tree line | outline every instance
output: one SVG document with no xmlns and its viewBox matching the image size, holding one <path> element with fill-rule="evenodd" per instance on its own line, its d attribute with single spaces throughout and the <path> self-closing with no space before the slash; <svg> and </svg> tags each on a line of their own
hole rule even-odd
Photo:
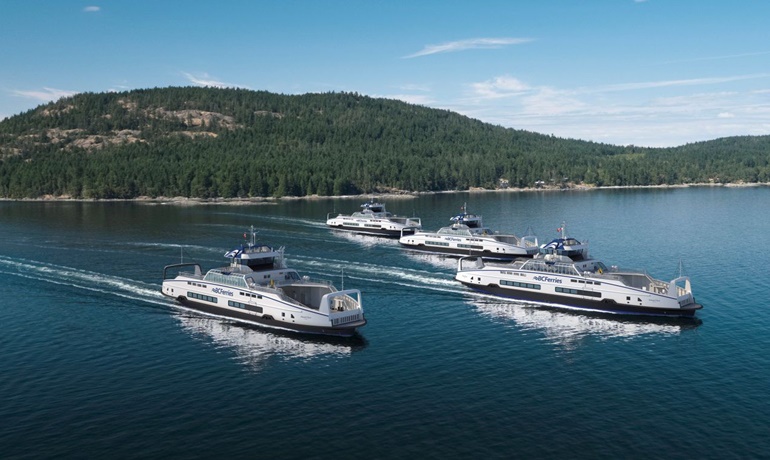
<svg viewBox="0 0 770 460">
<path fill-rule="evenodd" d="M 392 190 L 419 191 L 465 190 L 471 187 L 496 188 L 504 178 L 510 187 L 532 187 L 537 181 L 605 186 L 631 186 L 715 182 L 770 182 L 770 136 L 732 137 L 671 148 L 646 148 L 612 145 L 562 138 L 491 125 L 452 112 L 351 93 L 283 95 L 260 91 L 188 87 L 173 87 L 113 93 L 83 93 L 38 107 L 0 122 L 0 197 L 17 198 L 66 195 L 77 198 L 135 198 L 141 196 L 230 197 L 301 196 L 317 194 L 324 196 L 380 192 Z"/>
</svg>

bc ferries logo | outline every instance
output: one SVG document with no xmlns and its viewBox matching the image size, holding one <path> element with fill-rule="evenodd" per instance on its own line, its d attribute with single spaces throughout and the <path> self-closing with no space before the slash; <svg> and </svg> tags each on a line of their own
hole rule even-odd
<svg viewBox="0 0 770 460">
<path fill-rule="evenodd" d="M 232 291 L 228 291 L 221 288 L 214 288 L 213 287 L 212 292 L 216 294 L 231 296 L 234 296 L 234 293 Z"/>
<path fill-rule="evenodd" d="M 562 279 L 547 277 L 548 276 L 537 275 L 539 276 L 535 276 L 532 278 L 536 281 L 544 282 L 548 282 L 560 284 L 562 283 Z"/>
</svg>

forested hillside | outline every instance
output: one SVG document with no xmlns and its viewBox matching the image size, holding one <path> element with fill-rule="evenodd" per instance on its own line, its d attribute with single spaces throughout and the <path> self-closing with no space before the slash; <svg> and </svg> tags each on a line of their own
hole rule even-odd
<svg viewBox="0 0 770 460">
<path fill-rule="evenodd" d="M 535 183 L 627 186 L 713 182 L 770 182 L 770 136 L 726 138 L 674 148 L 660 149 L 617 146 L 559 138 L 486 124 L 451 112 L 348 93 L 281 95 L 251 90 L 186 87 L 141 90 L 119 93 L 81 94 L 39 107 L 0 122 L 0 197 L 21 198 L 49 195 L 79 198 L 133 198 L 141 196 L 230 197 L 333 195 L 394 191 L 432 191 L 499 187 L 503 178 L 512 187 L 532 187 Z"/>
</svg>

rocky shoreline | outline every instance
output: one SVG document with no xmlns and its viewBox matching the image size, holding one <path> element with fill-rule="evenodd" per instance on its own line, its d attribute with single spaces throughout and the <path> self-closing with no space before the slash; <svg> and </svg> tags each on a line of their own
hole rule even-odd
<svg viewBox="0 0 770 460">
<path fill-rule="evenodd" d="M 372 193 L 356 195 L 328 196 L 313 195 L 299 197 L 291 196 L 279 197 L 216 198 L 164 197 L 154 197 L 142 196 L 132 199 L 93 199 L 73 198 L 66 195 L 60 196 L 46 195 L 41 197 L 16 199 L 0 197 L 0 201 L 27 202 L 131 202 L 153 204 L 192 205 L 222 204 L 231 205 L 249 205 L 274 204 L 281 201 L 302 200 L 315 200 L 340 198 L 345 199 L 368 199 L 374 196 L 390 200 L 397 199 L 409 199 L 424 195 L 435 194 L 480 193 L 519 193 L 542 192 L 587 191 L 622 189 L 665 189 L 699 187 L 723 187 L 727 188 L 744 187 L 768 187 L 770 183 L 699 183 L 693 184 L 635 186 L 593 186 L 577 185 L 566 187 L 545 186 L 541 187 L 491 189 L 477 188 L 472 188 L 468 190 L 456 190 L 432 192 L 410 192 L 404 191 L 396 192 Z"/>
</svg>

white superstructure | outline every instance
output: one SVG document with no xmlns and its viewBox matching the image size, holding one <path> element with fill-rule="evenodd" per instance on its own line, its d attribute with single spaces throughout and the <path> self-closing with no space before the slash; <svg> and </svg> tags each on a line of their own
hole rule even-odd
<svg viewBox="0 0 770 460">
<path fill-rule="evenodd" d="M 164 295 L 174 298 L 184 306 L 206 313 L 252 324 L 306 333 L 341 336 L 352 336 L 357 328 L 366 325 L 359 289 L 337 290 L 329 281 L 311 279 L 286 266 L 283 255 L 283 247 L 277 250 L 265 245 L 256 244 L 253 226 L 251 232 L 251 241 L 225 254 L 232 262 L 227 266 L 211 269 L 204 276 L 198 263 L 184 263 L 169 265 L 164 268 L 162 291 Z"/>
<path fill-rule="evenodd" d="M 419 217 L 404 217 L 396 216 L 385 210 L 385 205 L 375 200 L 371 200 L 361 205 L 362 210 L 349 215 L 339 214 L 335 217 L 331 217 L 331 213 L 327 215 L 327 225 L 332 228 L 336 229 L 352 231 L 358 233 L 381 236 L 394 237 L 398 237 L 405 233 L 412 233 L 421 229 L 421 222 Z"/>
<path fill-rule="evenodd" d="M 535 302 L 554 306 L 624 314 L 667 316 L 693 316 L 696 310 L 703 308 L 694 300 L 689 277 L 681 276 L 669 281 L 664 281 L 653 278 L 645 272 L 608 267 L 600 261 L 591 259 L 585 251 L 578 261 L 557 253 L 542 253 L 531 259 L 518 259 L 509 263 L 489 264 L 476 257 L 466 257 L 459 260 L 455 279 L 468 287 L 477 291 L 503 297 Z"/>
<path fill-rule="evenodd" d="M 481 215 L 467 213 L 466 206 L 462 207 L 462 213 L 450 218 L 452 225 L 440 229 L 436 232 L 427 232 L 419 231 L 411 234 L 400 236 L 399 243 L 406 248 L 421 251 L 447 254 L 480 256 L 489 259 L 511 259 L 519 257 L 530 257 L 538 253 L 538 241 L 536 236 L 530 234 L 522 237 L 511 234 L 499 234 L 484 226 Z"/>
</svg>

